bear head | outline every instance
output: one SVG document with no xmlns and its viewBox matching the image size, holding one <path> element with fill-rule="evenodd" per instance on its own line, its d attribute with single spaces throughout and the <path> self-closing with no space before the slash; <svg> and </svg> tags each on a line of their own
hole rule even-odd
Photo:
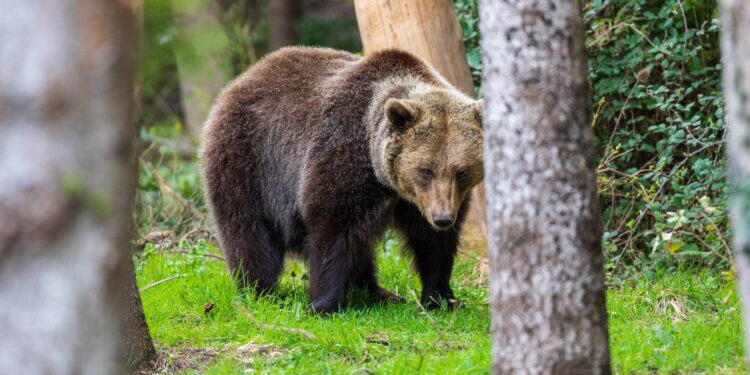
<svg viewBox="0 0 750 375">
<path fill-rule="evenodd" d="M 436 88 L 413 90 L 408 94 L 389 98 L 383 102 L 380 128 L 385 130 L 380 146 L 384 177 L 400 197 L 414 204 L 421 212 L 424 218 L 436 229 L 443 230 L 451 228 L 467 195 L 483 179 L 483 135 L 482 122 L 483 102 L 473 100 L 454 90 Z"/>
</svg>

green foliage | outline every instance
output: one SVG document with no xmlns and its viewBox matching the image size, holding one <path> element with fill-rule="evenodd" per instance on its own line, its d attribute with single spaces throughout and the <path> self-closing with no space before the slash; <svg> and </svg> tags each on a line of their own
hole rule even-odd
<svg viewBox="0 0 750 375">
<path fill-rule="evenodd" d="M 603 240 L 611 271 L 621 271 L 631 265 L 648 272 L 658 267 L 674 267 L 685 262 L 723 269 L 729 268 L 730 250 L 727 239 L 730 235 L 727 213 L 727 186 L 725 182 L 723 99 L 721 92 L 718 36 L 717 5 L 715 1 L 669 0 L 662 1 L 630 0 L 592 0 L 585 4 L 584 18 L 586 22 L 589 71 L 593 101 L 593 123 L 600 162 L 598 167 L 600 199 L 605 232 Z M 469 61 L 477 84 L 481 75 L 476 0 L 455 0 Z"/>
<path fill-rule="evenodd" d="M 170 117 L 174 118 L 175 114 L 180 112 L 175 108 L 179 106 L 179 83 L 176 60 L 173 51 L 177 31 L 171 11 L 171 0 L 145 0 L 143 4 L 144 10 L 144 34 L 143 43 L 141 104 L 141 122 L 147 126 Z"/>
<path fill-rule="evenodd" d="M 636 260 L 641 265 L 663 264 L 670 267 L 679 262 L 694 262 L 723 269 L 729 267 L 728 227 L 723 142 L 724 131 L 723 98 L 721 92 L 718 38 L 717 3 L 675 0 L 652 2 L 642 1 L 595 1 L 589 4 L 587 14 L 592 20 L 587 32 L 590 60 L 590 74 L 596 117 L 593 124 L 600 153 L 600 189 L 605 225 L 605 245 L 616 262 L 622 257 Z"/>
<path fill-rule="evenodd" d="M 345 50 L 355 53 L 361 51 L 362 47 L 356 22 L 352 19 L 343 19 L 321 20 L 310 18 L 303 18 L 298 21 L 296 27 L 299 38 L 299 44 L 307 46 L 323 46 L 336 49 Z"/>
<path fill-rule="evenodd" d="M 460 26 L 462 33 L 464 44 L 467 56 L 467 61 L 472 73 L 475 88 L 481 98 L 481 73 L 482 65 L 479 32 L 479 22 L 477 0 L 455 0 L 454 3 Z"/>
</svg>

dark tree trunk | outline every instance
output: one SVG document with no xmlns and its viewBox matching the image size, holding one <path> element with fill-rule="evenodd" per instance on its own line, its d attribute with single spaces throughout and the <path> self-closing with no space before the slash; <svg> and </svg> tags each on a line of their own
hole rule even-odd
<svg viewBox="0 0 750 375">
<path fill-rule="evenodd" d="M 600 238 L 601 234 L 595 175 L 595 156 L 593 150 L 584 35 L 578 2 L 518 0 L 512 3 L 480 0 L 481 43 L 484 66 L 483 84 L 486 102 L 485 123 L 485 177 L 488 201 L 488 230 L 494 373 L 599 374 L 610 372 L 607 319 Z"/>
<path fill-rule="evenodd" d="M 180 84 L 181 101 L 188 141 L 196 144 L 200 138 L 203 126 L 213 103 L 231 76 L 231 51 L 229 39 L 220 21 L 221 8 L 218 2 L 211 0 L 195 0 L 191 1 L 173 0 L 172 5 L 179 33 L 179 37 L 175 53 L 178 69 Z"/>
<path fill-rule="evenodd" d="M 728 174 L 731 188 L 730 197 L 730 210 L 734 233 L 733 241 L 735 266 L 737 271 L 738 290 L 743 304 L 746 348 L 750 348 L 750 275 L 750 38 L 750 4 L 741 0 L 723 0 L 721 10 L 721 17 L 723 28 L 721 49 L 724 68 L 723 73 L 724 89 L 726 100 L 726 118 L 728 129 L 728 155 L 729 167 Z M 746 349 L 745 354 L 750 362 L 750 350 Z"/>
<path fill-rule="evenodd" d="M 127 365 L 131 372 L 145 368 L 156 360 L 157 354 L 148 327 L 136 281 L 135 269 L 132 256 L 126 262 L 121 270 L 122 285 L 125 289 L 125 296 L 128 300 L 128 308 L 123 321 L 125 332 L 125 348 L 127 355 Z M 132 123 L 134 128 L 138 130 L 141 106 L 142 77 L 137 77 L 133 97 L 133 110 Z M 138 39 L 142 41 L 143 19 L 143 5 L 140 1 L 136 9 Z M 138 234 L 134 217 L 131 217 L 130 226 L 131 239 Z M 134 148 L 130 158 L 132 164 L 137 166 L 137 152 Z M 135 203 L 135 193 L 130 201 Z M 133 212 L 131 207 L 127 212 Z"/>
<path fill-rule="evenodd" d="M 134 266 L 132 259 L 124 263 L 122 279 L 126 281 L 125 285 L 127 294 L 129 308 L 125 316 L 124 325 L 125 329 L 126 349 L 128 356 L 127 361 L 128 367 L 132 370 L 137 370 L 149 365 L 152 361 L 156 359 L 156 351 L 150 335 L 149 330 L 143 310 L 140 295 L 136 283 Z"/>
<path fill-rule="evenodd" d="M 300 0 L 273 0 L 270 5 L 270 31 L 269 46 L 272 51 L 286 46 L 295 45 L 298 41 L 298 37 L 296 29 L 296 24 L 301 14 Z"/>
<path fill-rule="evenodd" d="M 132 120 L 134 80 L 138 56 L 137 1 L 36 0 L 30 1 L 0 0 L 3 17 L 0 27 L 0 212 L 0 360 L 0 371 L 15 374 L 48 373 L 120 373 L 125 367 L 123 324 L 127 307 L 123 269 L 131 266 L 129 226 L 136 175 L 132 154 L 135 131 Z"/>
</svg>

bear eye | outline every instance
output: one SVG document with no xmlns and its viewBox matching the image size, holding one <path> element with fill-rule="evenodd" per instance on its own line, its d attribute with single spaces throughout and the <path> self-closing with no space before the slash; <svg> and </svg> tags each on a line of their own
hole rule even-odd
<svg viewBox="0 0 750 375">
<path fill-rule="evenodd" d="M 427 182 L 431 181 L 433 177 L 433 173 L 430 169 L 424 168 L 420 168 L 418 171 L 420 177 L 423 181 Z"/>
<path fill-rule="evenodd" d="M 464 183 L 468 181 L 469 177 L 469 172 L 467 171 L 460 171 L 456 173 L 456 177 L 455 177 L 458 183 Z"/>
</svg>

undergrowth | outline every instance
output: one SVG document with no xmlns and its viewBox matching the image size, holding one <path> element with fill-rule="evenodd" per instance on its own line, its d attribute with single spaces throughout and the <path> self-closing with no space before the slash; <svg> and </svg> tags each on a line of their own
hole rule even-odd
<svg viewBox="0 0 750 375">
<path fill-rule="evenodd" d="M 727 186 L 725 181 L 723 99 L 721 92 L 720 75 L 718 7 L 715 1 L 675 0 L 656 1 L 636 0 L 594 0 L 585 2 L 584 17 L 586 29 L 594 129 L 599 159 L 598 169 L 600 201 L 604 226 L 603 242 L 610 275 L 621 275 L 689 265 L 712 268 L 718 271 L 729 271 L 731 251 L 728 239 L 731 234 L 727 213 Z M 481 94 L 481 65 L 476 0 L 455 0 L 456 7 L 464 37 L 468 60 L 474 74 L 475 84 Z"/>
</svg>

